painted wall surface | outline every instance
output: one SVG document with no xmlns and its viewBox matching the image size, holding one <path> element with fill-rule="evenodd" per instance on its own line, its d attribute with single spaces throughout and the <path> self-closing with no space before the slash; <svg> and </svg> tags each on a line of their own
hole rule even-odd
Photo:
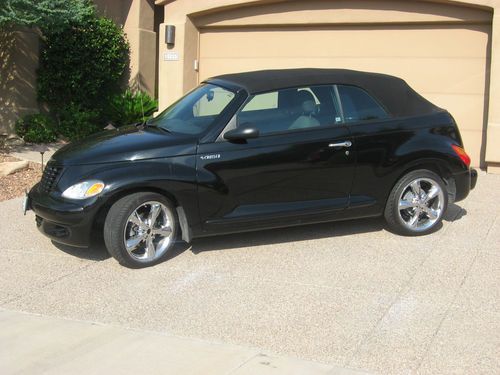
<svg viewBox="0 0 500 375">
<path fill-rule="evenodd" d="M 421 45 L 426 37 L 432 46 L 433 38 L 466 38 L 461 41 L 468 47 L 460 51 L 460 43 L 448 46 L 440 39 L 435 44 L 441 47 L 446 45 L 450 56 L 456 58 L 470 77 L 456 82 L 455 90 L 463 98 L 470 94 L 477 96 L 476 105 L 470 100 L 470 111 L 464 105 L 445 99 L 446 93 L 428 90 L 431 98 L 446 107 L 451 102 L 462 121 L 462 132 L 467 133 L 475 164 L 488 165 L 488 170 L 495 171 L 500 165 L 500 105 L 493 105 L 500 102 L 500 75 L 499 16 L 494 12 L 500 5 L 500 0 L 440 1 L 392 1 L 349 0 L 321 1 L 217 0 L 208 1 L 186 0 L 156 1 L 165 6 L 165 24 L 175 25 L 177 33 L 176 46 L 166 46 L 160 37 L 159 86 L 160 108 L 166 106 L 188 90 L 205 75 L 210 75 L 218 70 L 207 71 L 200 53 L 207 50 L 206 44 L 215 33 L 226 33 L 228 38 L 235 35 L 228 30 L 240 30 L 242 35 L 273 27 L 284 30 L 305 26 L 303 33 L 332 27 L 347 31 L 362 27 L 387 30 L 393 26 L 418 27 L 429 27 L 429 35 L 424 37 L 407 35 Z M 419 90 L 424 82 L 411 78 L 421 75 L 429 76 L 428 67 L 424 64 L 420 67 L 413 65 L 406 78 Z M 226 48 L 235 48 L 237 44 L 224 45 L 229 39 L 220 38 L 215 41 L 217 51 L 222 51 Z M 176 52 L 178 57 L 177 61 L 166 61 L 161 57 L 166 50 Z M 446 26 L 458 28 L 456 34 L 432 32 L 432 28 L 439 30 Z M 373 64 L 358 64 L 366 70 L 381 70 L 381 65 L 374 60 Z M 438 59 L 442 51 L 434 51 L 430 48 L 427 56 L 415 56 L 415 60 L 425 57 Z M 294 62 L 287 63 L 282 59 L 279 67 L 296 66 Z M 194 61 L 200 58 L 200 72 L 194 70 Z M 275 51 L 269 51 L 268 66 L 272 61 Z M 349 35 L 342 35 L 342 43 L 348 44 Z M 246 48 L 251 39 L 246 38 L 240 48 Z M 441 70 L 437 71 L 433 80 L 439 82 Z M 453 82 L 445 82 L 448 91 L 453 89 Z M 249 69 L 242 62 L 237 69 Z M 220 71 L 228 70 L 227 66 L 219 65 Z M 227 64 L 228 60 L 221 59 L 218 64 Z M 475 122 L 471 125 L 469 120 L 472 115 Z M 308 49 L 308 61 L 313 57 Z M 192 48 L 195 41 L 199 51 Z M 270 46 L 263 42 L 264 50 Z M 433 86 L 436 82 L 429 82 L 428 87 Z M 368 50 L 371 43 L 365 43 Z M 210 69 L 218 65 L 212 63 Z M 454 92 L 449 92 L 450 99 Z M 352 38 L 357 38 L 354 32 Z"/>
<path fill-rule="evenodd" d="M 0 31 L 0 135 L 6 136 L 12 134 L 15 123 L 20 116 L 36 112 L 38 111 L 38 106 L 36 98 L 36 70 L 38 66 L 39 36 L 35 31 L 23 29 L 12 31 Z"/>
</svg>

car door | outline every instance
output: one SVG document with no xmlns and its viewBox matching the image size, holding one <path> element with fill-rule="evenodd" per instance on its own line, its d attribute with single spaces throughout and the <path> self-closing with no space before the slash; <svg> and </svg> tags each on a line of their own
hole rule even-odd
<svg viewBox="0 0 500 375">
<path fill-rule="evenodd" d="M 363 216 L 379 214 L 384 210 L 387 197 L 395 182 L 400 176 L 401 172 L 394 168 L 399 158 L 398 154 L 403 150 L 398 147 L 404 146 L 406 140 L 411 139 L 413 132 L 403 130 L 401 119 L 393 118 L 377 99 L 361 87 L 346 85 L 337 85 L 338 99 L 341 104 L 344 123 L 349 127 L 356 154 L 356 170 L 350 197 L 350 210 L 353 214 L 356 208 L 363 211 Z"/>
<path fill-rule="evenodd" d="M 199 186 L 199 207 L 203 230 L 210 232 L 222 232 L 284 225 L 294 222 L 306 222 L 330 218 L 338 211 L 347 208 L 354 171 L 355 157 L 352 151 L 352 143 L 348 127 L 342 123 L 332 85 L 289 89 L 256 95 L 250 98 L 226 128 L 251 126 L 259 130 L 259 137 L 239 142 L 230 142 L 221 137 L 217 141 L 199 145 L 197 159 L 197 175 Z"/>
</svg>

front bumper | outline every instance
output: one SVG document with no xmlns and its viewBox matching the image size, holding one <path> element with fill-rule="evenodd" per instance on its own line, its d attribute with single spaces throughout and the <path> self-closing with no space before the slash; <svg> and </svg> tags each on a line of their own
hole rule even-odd
<svg viewBox="0 0 500 375">
<path fill-rule="evenodd" d="M 90 243 L 91 232 L 93 227 L 94 219 L 98 209 L 97 205 L 88 205 L 86 206 L 71 202 L 60 200 L 46 193 L 39 193 L 36 185 L 28 194 L 29 206 L 34 212 L 36 216 L 36 224 L 41 233 L 56 242 L 72 246 L 81 247 L 88 247 Z"/>
</svg>

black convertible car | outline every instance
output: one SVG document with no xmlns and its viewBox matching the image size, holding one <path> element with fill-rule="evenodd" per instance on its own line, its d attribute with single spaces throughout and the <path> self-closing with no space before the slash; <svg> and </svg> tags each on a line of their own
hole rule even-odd
<svg viewBox="0 0 500 375">
<path fill-rule="evenodd" d="M 477 176 L 464 149 L 459 131 L 451 115 L 420 96 L 401 79 L 386 75 L 334 69 L 295 69 L 260 71 L 219 76 L 209 79 L 154 118 L 144 123 L 98 133 L 80 142 L 69 144 L 57 152 L 47 164 L 41 181 L 26 196 L 25 209 L 33 209 L 39 229 L 56 242 L 86 247 L 94 230 L 103 231 L 106 248 L 122 265 L 140 267 L 154 264 L 165 258 L 176 241 L 219 234 L 365 217 L 384 216 L 392 230 L 404 235 L 426 234 L 438 227 L 449 204 L 464 199 L 475 185 Z"/>
</svg>

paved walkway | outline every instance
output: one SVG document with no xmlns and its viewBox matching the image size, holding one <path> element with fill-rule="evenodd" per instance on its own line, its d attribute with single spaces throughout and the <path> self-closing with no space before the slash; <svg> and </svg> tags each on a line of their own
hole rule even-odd
<svg viewBox="0 0 500 375">
<path fill-rule="evenodd" d="M 57 143 L 52 144 L 47 144 L 39 145 L 33 144 L 13 147 L 9 153 L 10 155 L 19 159 L 30 161 L 38 163 L 41 163 L 41 151 L 43 154 L 44 165 L 51 157 L 63 144 Z"/>
<path fill-rule="evenodd" d="M 259 350 L 237 346 L 176 337 L 149 331 L 127 329 L 105 325 L 9 311 L 0 309 L 0 374 L 70 374 L 74 375 L 107 374 L 135 374 L 230 375 L 276 375 L 281 374 L 296 375 L 360 375 L 364 373 L 308 361 L 270 355 Z"/>
</svg>

